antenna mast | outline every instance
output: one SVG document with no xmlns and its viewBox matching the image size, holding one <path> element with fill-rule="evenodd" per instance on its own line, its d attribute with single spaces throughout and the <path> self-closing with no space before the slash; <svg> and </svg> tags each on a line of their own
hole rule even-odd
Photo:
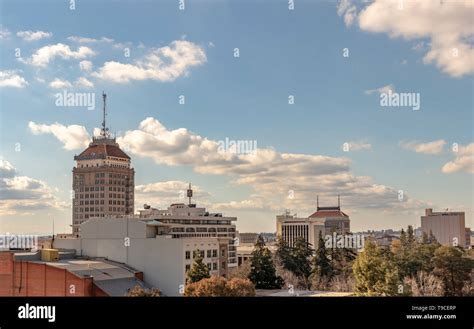
<svg viewBox="0 0 474 329">
<path fill-rule="evenodd" d="M 103 120 L 102 125 L 101 136 L 106 137 L 108 137 L 108 130 L 106 127 L 106 98 L 107 96 L 104 91 L 102 94 L 103 102 Z"/>
<path fill-rule="evenodd" d="M 191 199 L 192 199 L 193 194 L 193 190 L 191 188 L 191 183 L 189 183 L 189 186 L 187 192 L 187 196 L 189 199 L 189 205 L 193 204 L 192 203 Z"/>
</svg>

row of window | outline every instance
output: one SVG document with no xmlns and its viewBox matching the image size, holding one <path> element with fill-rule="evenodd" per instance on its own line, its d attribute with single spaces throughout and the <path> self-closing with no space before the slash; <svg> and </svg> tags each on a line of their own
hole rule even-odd
<svg viewBox="0 0 474 329">
<path fill-rule="evenodd" d="M 108 180 L 96 179 L 95 182 L 96 186 L 98 184 L 105 185 L 103 184 L 120 185 L 124 185 L 124 186 L 129 184 L 131 183 L 127 181 L 115 180 Z"/>
<path fill-rule="evenodd" d="M 105 165 L 105 167 L 122 168 L 129 168 L 129 166 L 127 165 L 122 165 L 112 164 L 108 164 L 110 165 Z M 89 166 L 89 164 L 83 165 L 85 164 L 81 164 L 81 165 L 77 167 L 83 168 L 94 167 L 93 165 Z M 96 162 L 95 167 L 99 167 L 99 163 L 97 163 Z"/>
<path fill-rule="evenodd" d="M 104 191 L 106 187 L 102 186 L 92 186 L 90 187 L 81 187 L 77 189 L 76 188 L 76 192 L 82 192 Z M 121 192 L 125 192 L 126 190 L 126 188 L 122 187 L 115 187 L 109 186 L 108 190 L 111 191 Z M 130 191 L 134 190 L 132 189 L 134 188 L 130 188 Z"/>
<path fill-rule="evenodd" d="M 127 179 L 128 177 L 128 175 L 126 175 L 115 173 L 109 173 L 108 176 L 110 178 L 116 178 Z M 95 173 L 95 177 L 98 178 L 104 178 L 106 177 L 106 173 Z"/>
<path fill-rule="evenodd" d="M 104 207 L 77 207 L 79 208 L 75 208 L 75 212 L 85 212 L 104 211 Z M 108 210 L 111 212 L 125 212 L 125 207 L 108 207 Z"/>
<path fill-rule="evenodd" d="M 201 258 L 216 258 L 218 255 L 218 250 L 216 249 L 208 249 L 207 251 L 201 250 L 197 251 L 197 250 L 193 252 L 193 260 L 198 255 L 198 251 L 199 253 Z M 187 260 L 191 259 L 191 251 L 185 251 L 185 259 Z M 221 252 L 221 257 L 225 257 L 225 249 L 222 249 Z"/>
<path fill-rule="evenodd" d="M 106 201 L 102 200 L 93 200 L 89 201 L 85 200 L 87 201 L 79 201 L 79 204 L 76 201 L 75 205 L 81 205 L 79 206 L 88 205 L 104 205 Z M 115 200 L 108 200 L 108 204 L 111 205 L 125 205 L 125 201 Z M 133 203 L 131 201 L 127 203 L 129 204 Z"/>
<path fill-rule="evenodd" d="M 73 217 L 76 219 L 85 219 L 99 217 L 105 217 L 105 214 L 101 214 L 95 213 L 97 214 L 83 214 L 85 215 L 79 214 L 77 214 Z M 106 215 L 112 215 L 111 213 L 109 214 Z M 129 212 L 131 213 L 131 209 Z M 113 211 L 109 211 L 111 212 Z"/>
<path fill-rule="evenodd" d="M 105 198 L 105 193 L 101 193 L 89 194 L 85 193 L 87 194 L 79 194 L 77 195 L 77 199 L 81 199 L 98 198 Z M 125 198 L 126 195 L 125 194 L 113 193 L 109 193 L 108 196 L 108 198 Z"/>
<path fill-rule="evenodd" d="M 217 271 L 217 263 L 215 262 L 213 263 L 207 263 L 208 270 L 211 271 Z M 191 265 L 190 264 L 186 264 L 185 267 L 185 272 L 187 272 L 191 269 Z M 223 268 L 225 268 L 225 262 L 222 263 Z"/>
<path fill-rule="evenodd" d="M 180 227 L 176 227 L 172 229 L 172 232 L 180 233 L 181 232 L 196 232 L 200 233 L 211 232 L 227 232 L 227 228 L 217 228 L 217 229 L 213 227 L 208 228 L 204 227 L 195 227 L 197 228 L 191 227 L 186 228 Z"/>
</svg>

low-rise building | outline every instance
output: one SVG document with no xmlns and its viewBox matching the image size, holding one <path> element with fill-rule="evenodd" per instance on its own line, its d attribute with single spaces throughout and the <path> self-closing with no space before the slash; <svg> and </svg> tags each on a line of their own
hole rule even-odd
<svg viewBox="0 0 474 329">
<path fill-rule="evenodd" d="M 75 239 L 55 239 L 54 248 L 75 249 L 78 255 L 93 257 L 102 257 L 125 264 L 142 272 L 144 281 L 150 286 L 158 288 L 164 295 L 177 296 L 183 294 L 186 281 L 186 272 L 191 268 L 194 259 L 199 251 L 208 267 L 211 275 L 228 276 L 229 270 L 228 258 L 229 239 L 224 237 L 174 237 L 173 226 L 154 220 L 137 219 L 138 218 L 99 218 L 91 219 L 81 225 L 81 236 Z"/>
<path fill-rule="evenodd" d="M 136 286 L 147 288 L 142 279 L 142 273 L 124 265 L 103 259 L 79 259 L 74 257 L 74 253 L 68 252 L 58 252 L 58 250 L 51 250 L 47 253 L 43 251 L 29 252 L 12 252 L 8 251 L 0 252 L 0 296 L 57 296 L 77 297 L 92 296 L 125 296 L 129 290 Z M 44 256 L 50 254 L 55 251 L 57 256 L 53 259 Z"/>
</svg>

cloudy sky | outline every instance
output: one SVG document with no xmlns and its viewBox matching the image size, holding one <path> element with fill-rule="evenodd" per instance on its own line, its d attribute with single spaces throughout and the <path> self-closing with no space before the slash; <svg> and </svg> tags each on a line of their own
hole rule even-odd
<svg viewBox="0 0 474 329">
<path fill-rule="evenodd" d="M 188 181 L 195 185 L 196 203 L 238 218 L 239 231 L 275 231 L 275 216 L 287 209 L 304 217 L 314 212 L 318 194 L 322 205 L 333 205 L 340 193 L 343 210 L 349 214 L 353 231 L 420 225 L 420 216 L 426 207 L 466 211 L 467 225 L 473 226 L 474 145 L 473 124 L 474 24 L 474 1 L 404 1 L 400 0 L 350 1 L 294 1 L 294 7 L 286 1 L 186 1 L 182 11 L 178 1 L 135 2 L 125 1 L 1 1 L 0 57 L 0 231 L 20 233 L 50 233 L 54 218 L 56 231 L 68 232 L 71 221 L 70 196 L 73 156 L 83 150 L 101 123 L 101 91 L 108 93 L 109 127 L 122 147 L 130 154 L 136 173 L 136 209 L 146 202 L 160 208 L 181 200 Z M 56 106 L 56 94 L 66 92 L 95 94 L 96 108 Z M 380 94 L 409 94 L 419 96 L 419 111 L 413 105 L 382 107 Z M 218 149 L 224 140 L 257 141 L 257 152 L 245 153 Z"/>
</svg>

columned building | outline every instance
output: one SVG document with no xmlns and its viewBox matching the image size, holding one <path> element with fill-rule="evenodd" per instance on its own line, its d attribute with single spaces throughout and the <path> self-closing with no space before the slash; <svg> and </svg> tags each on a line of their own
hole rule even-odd
<svg viewBox="0 0 474 329">
<path fill-rule="evenodd" d="M 313 248 L 317 246 L 320 232 L 324 238 L 327 235 L 332 235 L 333 233 L 345 235 L 350 233 L 350 219 L 348 215 L 341 211 L 340 202 L 338 197 L 338 205 L 330 207 L 320 207 L 318 198 L 317 205 L 317 211 L 308 217 L 297 217 L 297 215 L 291 215 L 289 211 L 287 211 L 282 215 L 276 215 L 277 233 L 288 246 L 292 247 L 297 239 L 301 237 L 311 244 Z"/>
<path fill-rule="evenodd" d="M 74 158 L 76 165 L 73 169 L 73 177 L 72 226 L 74 235 L 80 235 L 79 225 L 90 218 L 126 215 L 134 215 L 134 170 L 131 166 L 131 159 L 119 146 L 115 139 L 111 137 L 105 122 L 106 112 L 106 95 L 103 93 L 103 121 L 100 135 L 94 137 L 88 148 Z"/>
</svg>

